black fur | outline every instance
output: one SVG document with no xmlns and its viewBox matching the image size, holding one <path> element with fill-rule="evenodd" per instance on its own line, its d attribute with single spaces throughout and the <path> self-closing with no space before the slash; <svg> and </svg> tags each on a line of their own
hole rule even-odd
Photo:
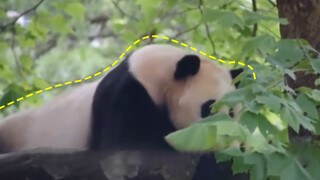
<svg viewBox="0 0 320 180">
<path fill-rule="evenodd" d="M 180 80 L 186 78 L 186 77 L 195 75 L 199 71 L 200 65 L 200 60 L 198 56 L 194 55 L 186 55 L 178 62 L 176 66 L 176 70 L 174 74 L 174 79 L 176 80 Z"/>
<path fill-rule="evenodd" d="M 239 74 L 243 72 L 243 69 L 232 69 L 234 70 L 230 70 L 230 73 L 232 77 L 232 79 L 235 79 Z"/>
<path fill-rule="evenodd" d="M 90 142 L 90 149 L 96 150 L 117 149 L 171 149 L 171 147 L 165 142 L 164 137 L 175 130 L 175 129 L 168 116 L 167 109 L 164 105 L 162 108 L 157 107 L 142 85 L 134 78 L 132 74 L 128 72 L 128 56 L 118 67 L 113 70 L 101 81 L 96 90 L 93 101 L 92 112 L 93 119 L 92 124 L 92 134 Z"/>
<path fill-rule="evenodd" d="M 89 149 L 94 150 L 117 150 L 121 149 L 134 150 L 164 150 L 175 151 L 165 142 L 164 137 L 168 134 L 176 130 L 169 119 L 167 106 L 157 107 L 145 89 L 128 70 L 128 56 L 121 64 L 102 79 L 96 90 L 93 101 L 92 110 L 92 130 L 89 142 Z M 217 180 L 229 178 L 231 177 L 230 165 L 221 164 L 216 162 L 213 156 L 204 155 L 199 162 L 194 175 L 193 180 Z M 177 66 L 177 70 L 173 77 L 178 80 L 191 75 L 195 75 L 199 71 L 198 57 L 191 55 L 183 58 Z M 185 72 L 184 68 L 188 69 Z"/>
<path fill-rule="evenodd" d="M 236 69 L 230 70 L 230 74 L 232 78 L 233 79 L 234 79 L 243 72 L 243 69 L 239 68 L 241 69 Z M 241 82 L 237 82 L 236 84 L 235 82 L 235 87 L 238 88 L 240 83 Z"/>
</svg>

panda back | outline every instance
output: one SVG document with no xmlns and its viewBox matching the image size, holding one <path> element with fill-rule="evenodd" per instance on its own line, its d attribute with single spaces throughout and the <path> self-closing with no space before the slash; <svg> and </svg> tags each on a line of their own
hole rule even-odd
<svg viewBox="0 0 320 180">
<path fill-rule="evenodd" d="M 87 140 L 90 132 L 91 112 L 92 101 L 94 93 L 99 81 L 96 82 L 85 84 L 70 91 L 47 103 L 40 107 L 15 114 L 6 118 L 0 122 L 0 152 L 17 151 L 41 147 L 67 148 L 80 149 L 87 149 Z"/>
</svg>

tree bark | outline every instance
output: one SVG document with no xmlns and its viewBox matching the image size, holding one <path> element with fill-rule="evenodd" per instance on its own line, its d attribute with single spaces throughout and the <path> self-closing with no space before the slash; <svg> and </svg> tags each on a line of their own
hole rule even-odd
<svg viewBox="0 0 320 180">
<path fill-rule="evenodd" d="M 230 162 L 225 162 L 216 164 L 213 154 L 191 153 L 182 153 L 171 151 L 81 151 L 54 149 L 40 148 L 31 150 L 13 153 L 4 154 L 0 154 L 0 179 L 3 180 L 94 180 L 219 180 L 223 178 L 223 180 L 248 180 L 248 174 L 242 174 L 232 175 L 231 166 Z"/>
<path fill-rule="evenodd" d="M 277 4 L 278 12 L 280 18 L 286 18 L 290 24 L 284 25 L 280 25 L 280 31 L 282 39 L 291 38 L 296 39 L 303 39 L 307 40 L 310 45 L 318 51 L 320 51 L 320 0 L 277 0 Z M 309 87 L 312 89 L 316 89 L 315 81 L 319 76 L 315 74 L 307 74 L 303 71 L 295 72 L 296 80 L 294 80 L 288 76 L 285 77 L 285 79 L 288 84 L 292 89 L 296 89 L 302 86 Z M 312 134 L 306 130 L 302 128 L 299 134 L 301 136 L 309 136 Z M 293 136 L 298 135 L 290 130 L 290 134 Z"/>
<path fill-rule="evenodd" d="M 0 154 L 0 180 L 36 180 L 40 179 L 47 180 L 55 179 L 64 180 L 69 180 L 73 179 L 82 180 L 88 179 L 101 180 L 128 180 L 163 180 L 167 179 L 178 180 L 186 180 L 191 179 L 196 165 L 199 159 L 199 154 L 180 154 L 173 152 L 152 152 L 148 151 L 142 152 L 125 151 L 119 152 L 103 152 L 62 150 L 52 149 L 45 149 L 42 148 L 33 150 L 6 154 Z"/>
</svg>

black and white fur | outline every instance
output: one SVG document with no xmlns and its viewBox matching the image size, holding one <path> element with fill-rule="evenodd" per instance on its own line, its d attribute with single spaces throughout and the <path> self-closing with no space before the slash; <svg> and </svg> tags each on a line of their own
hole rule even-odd
<svg viewBox="0 0 320 180">
<path fill-rule="evenodd" d="M 226 69 L 195 54 L 186 52 L 178 48 L 168 45 L 149 45 L 139 49 L 126 58 L 122 63 L 100 80 L 80 86 L 75 89 L 40 107 L 15 114 L 6 118 L 0 122 L 0 152 L 6 152 L 17 151 L 40 147 L 46 147 L 103 150 L 110 149 L 172 149 L 163 139 L 166 135 L 178 129 L 187 127 L 204 116 L 209 115 L 209 105 L 235 88 L 231 84 L 232 77 L 240 72 L 231 73 Z"/>
</svg>

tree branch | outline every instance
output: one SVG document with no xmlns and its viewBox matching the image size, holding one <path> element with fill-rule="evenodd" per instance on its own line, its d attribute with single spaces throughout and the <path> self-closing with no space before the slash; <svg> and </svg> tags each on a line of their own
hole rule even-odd
<svg viewBox="0 0 320 180">
<path fill-rule="evenodd" d="M 178 33 L 173 37 L 171 38 L 174 39 L 175 39 L 180 36 L 193 30 L 197 29 L 202 23 L 200 23 L 196 25 L 195 26 L 185 30 L 185 31 L 180 32 Z"/>
<path fill-rule="evenodd" d="M 133 16 L 128 14 L 121 9 L 118 4 L 119 3 L 114 2 L 116 1 L 110 0 L 112 3 L 116 8 L 116 10 L 117 8 L 119 12 L 124 16 L 130 17 L 129 18 L 134 20 L 138 22 L 139 20 L 139 19 Z"/>
<path fill-rule="evenodd" d="M 209 27 L 207 23 L 204 23 L 207 35 L 208 38 L 210 42 L 212 47 L 213 53 L 214 54 L 216 53 L 215 46 L 214 42 L 210 33 Z M 199 0 L 199 5 L 198 7 L 200 11 L 201 15 L 203 15 L 202 4 L 203 6 L 203 1 L 201 0 Z"/>
<path fill-rule="evenodd" d="M 276 5 L 272 0 L 268 0 L 269 3 L 274 7 L 276 7 Z"/>
<path fill-rule="evenodd" d="M 31 12 L 36 10 L 44 1 L 45 0 L 40 0 L 38 3 L 31 8 L 27 10 L 22 13 L 11 22 L 6 24 L 2 26 L 0 26 L 0 32 L 1 32 L 15 25 L 18 20 L 18 19 L 27 14 Z"/>
<path fill-rule="evenodd" d="M 252 37 L 255 37 L 257 33 L 258 27 L 258 26 L 257 22 L 256 22 L 253 27 L 252 33 Z M 257 7 L 256 0 L 252 0 L 252 8 L 254 12 L 257 12 Z"/>
</svg>

